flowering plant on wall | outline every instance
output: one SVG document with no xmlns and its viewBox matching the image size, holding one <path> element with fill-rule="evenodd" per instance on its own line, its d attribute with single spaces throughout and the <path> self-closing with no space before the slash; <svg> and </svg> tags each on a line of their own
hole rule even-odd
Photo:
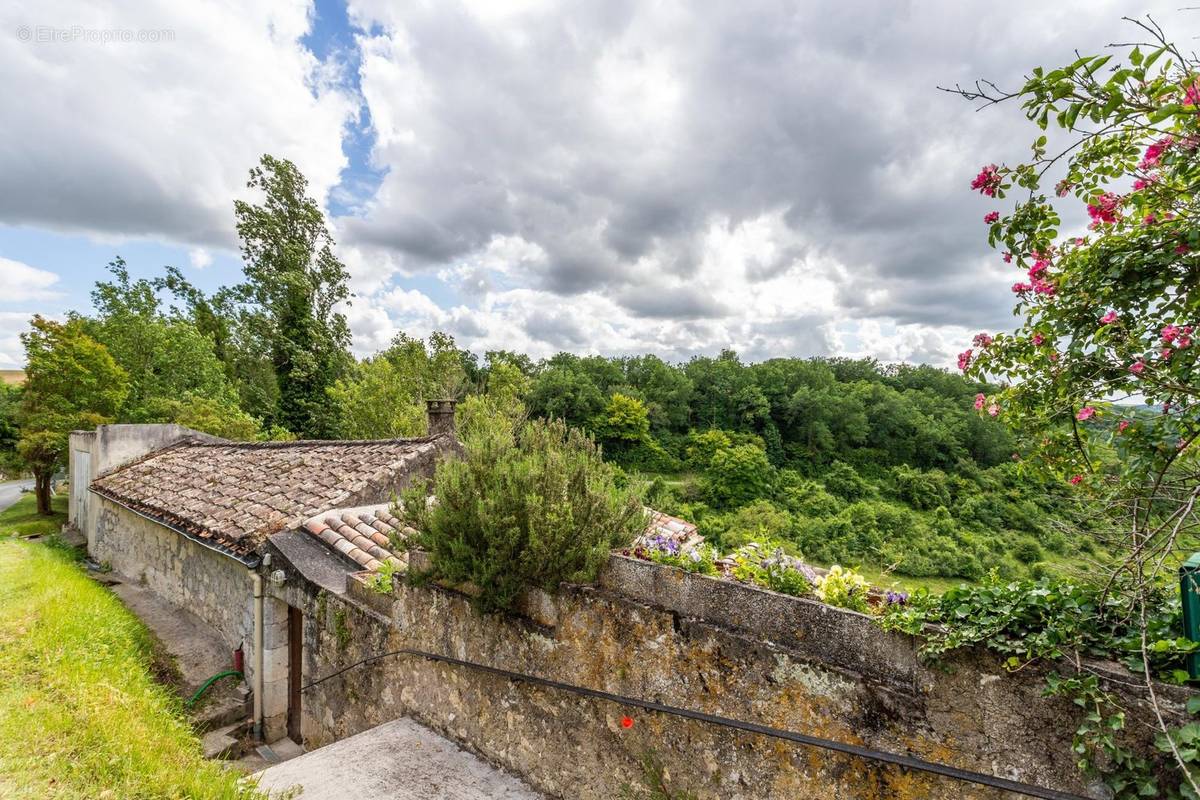
<svg viewBox="0 0 1200 800">
<path fill-rule="evenodd" d="M 986 198 L 1016 202 L 987 212 L 988 239 L 1015 273 L 1012 287 L 1019 326 L 1013 333 L 979 334 L 959 356 L 958 365 L 969 377 L 1005 382 L 1000 392 L 975 397 L 975 409 L 1007 421 L 1025 441 L 1020 465 L 1068 488 L 1099 519 L 1120 555 L 1100 572 L 1103 626 L 1133 625 L 1148 701 L 1155 704 L 1153 655 L 1178 649 L 1177 632 L 1147 623 L 1158 615 L 1161 592 L 1183 553 L 1197 547 L 1200 472 L 1193 443 L 1200 432 L 1200 383 L 1194 339 L 1200 319 L 1200 195 L 1200 60 L 1171 44 L 1150 17 L 1132 21 L 1143 43 L 1112 46 L 1116 52 L 1083 56 L 1056 70 L 1035 69 L 1018 91 L 1008 93 L 985 81 L 958 93 L 987 105 L 1017 99 L 1029 119 L 1055 136 L 1038 135 L 1027 163 L 985 165 L 969 184 Z M 1196 751 L 1158 715 L 1165 752 L 1180 770 L 1163 784 L 1152 765 L 1130 759 L 1115 735 L 1124 725 L 1124 711 L 1110 707 L 1102 694 L 1076 691 L 1087 678 L 1081 675 L 1055 683 L 1054 692 L 1075 691 L 1077 703 L 1105 722 L 1075 744 L 1086 769 L 1101 770 L 1117 796 L 1162 796 L 1162 790 L 1200 797 Z M 1075 205 L 1079 229 L 1067 229 L 1058 211 Z M 1089 755 L 1103 751 L 1098 768 Z"/>
</svg>

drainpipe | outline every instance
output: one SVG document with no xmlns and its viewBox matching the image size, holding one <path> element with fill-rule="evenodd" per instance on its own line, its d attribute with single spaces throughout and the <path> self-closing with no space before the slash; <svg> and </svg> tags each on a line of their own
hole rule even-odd
<svg viewBox="0 0 1200 800">
<path fill-rule="evenodd" d="M 254 673 L 253 700 L 253 735 L 256 741 L 263 741 L 263 691 L 264 681 L 263 670 L 264 658 L 263 654 L 264 628 L 263 620 L 264 616 L 263 581 L 261 574 L 256 571 L 251 573 L 253 587 L 254 607 Z"/>
</svg>

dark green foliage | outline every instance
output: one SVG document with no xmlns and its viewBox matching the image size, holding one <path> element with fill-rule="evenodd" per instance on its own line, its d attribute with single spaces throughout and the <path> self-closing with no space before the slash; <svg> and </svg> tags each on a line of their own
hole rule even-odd
<svg viewBox="0 0 1200 800">
<path fill-rule="evenodd" d="M 1040 560 L 1043 556 L 1042 549 L 1035 540 L 1026 537 L 1019 540 L 1013 550 L 1013 556 L 1019 561 L 1026 564 L 1032 564 Z"/>
<path fill-rule="evenodd" d="M 835 461 L 822 478 L 825 488 L 832 494 L 845 500 L 853 501 L 868 497 L 872 492 L 872 486 L 860 476 L 854 468 L 842 461 Z"/>
<path fill-rule="evenodd" d="M 768 459 L 764 450 L 753 445 L 746 444 L 718 450 L 709 463 L 704 475 L 705 497 L 711 505 L 723 508 L 733 508 L 771 494 L 775 471 Z"/>
<path fill-rule="evenodd" d="M 241 240 L 246 282 L 236 290 L 246 305 L 243 312 L 248 329 L 264 343 L 279 391 L 277 416 L 273 421 L 302 436 L 317 438 L 328 434 L 335 427 L 327 412 L 326 391 L 348 368 L 350 333 L 344 316 L 333 308 L 349 297 L 347 270 L 333 253 L 333 243 L 318 203 L 307 195 L 307 181 L 292 162 L 264 154 L 259 165 L 251 170 L 248 187 L 262 191 L 262 203 L 257 205 L 238 200 L 234 204 L 237 231 Z"/>
<path fill-rule="evenodd" d="M 481 427 L 466 443 L 466 457 L 439 463 L 432 486 L 416 486 L 403 497 L 404 513 L 421 531 L 420 545 L 430 551 L 436 577 L 455 583 L 469 582 L 479 588 L 478 606 L 489 612 L 511 608 L 522 589 L 530 585 L 554 591 L 562 581 L 591 582 L 612 548 L 628 544 L 645 527 L 644 511 L 632 491 L 617 489 L 614 468 L 602 461 L 597 447 L 587 435 L 558 421 L 535 421 L 520 428 L 514 437 L 505 426 Z M 437 497 L 433 506 L 425 504 L 428 490 Z"/>
</svg>

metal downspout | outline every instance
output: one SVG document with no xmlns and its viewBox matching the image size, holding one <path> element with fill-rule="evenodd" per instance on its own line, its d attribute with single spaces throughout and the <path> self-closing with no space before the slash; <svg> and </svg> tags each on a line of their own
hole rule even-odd
<svg viewBox="0 0 1200 800">
<path fill-rule="evenodd" d="M 255 570 L 252 574 L 254 605 L 254 675 L 253 698 L 253 737 L 259 741 L 263 741 L 263 693 L 264 679 L 263 672 L 264 658 L 263 653 L 264 631 L 264 614 L 263 581 L 262 576 Z"/>
</svg>

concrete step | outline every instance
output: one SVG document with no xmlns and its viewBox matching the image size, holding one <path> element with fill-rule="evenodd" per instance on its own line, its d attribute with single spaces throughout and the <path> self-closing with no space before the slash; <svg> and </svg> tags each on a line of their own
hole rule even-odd
<svg viewBox="0 0 1200 800">
<path fill-rule="evenodd" d="M 242 754 L 244 746 L 242 742 L 245 732 L 245 722 L 240 722 L 207 732 L 202 738 L 202 746 L 203 754 L 206 759 L 218 759 L 231 760 L 239 758 Z"/>
<path fill-rule="evenodd" d="M 545 800 L 542 796 L 515 777 L 502 771 L 410 719 L 402 718 L 272 766 L 258 773 L 259 789 L 271 792 L 293 792 L 288 796 L 299 800 L 467 800 Z"/>
<path fill-rule="evenodd" d="M 201 702 L 197 708 L 189 713 L 193 726 L 198 733 L 205 733 L 234 723 L 243 722 L 249 719 L 253 714 L 252 694 L 246 685 L 242 684 L 221 693 L 207 702 Z"/>
</svg>

